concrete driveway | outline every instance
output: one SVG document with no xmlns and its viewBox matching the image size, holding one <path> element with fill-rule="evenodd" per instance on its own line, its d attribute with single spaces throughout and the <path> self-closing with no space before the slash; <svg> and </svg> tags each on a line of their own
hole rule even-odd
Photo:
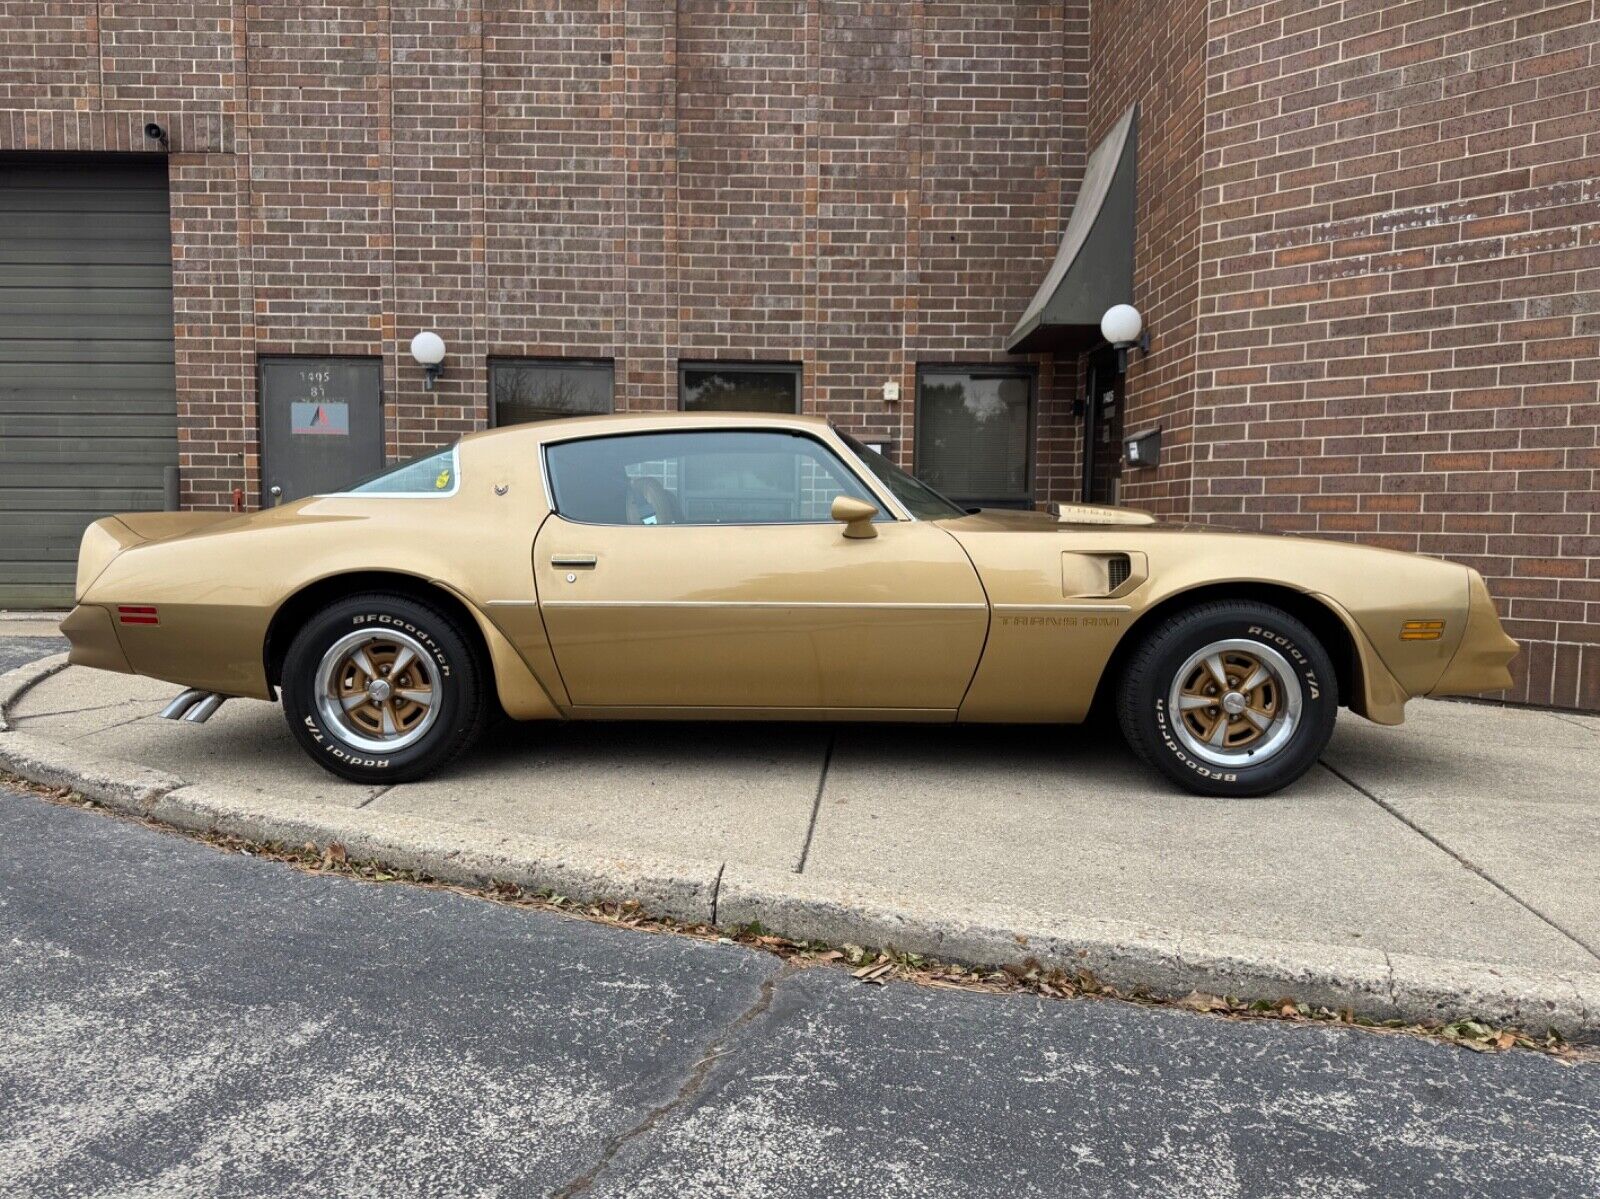
<svg viewBox="0 0 1600 1199">
<path fill-rule="evenodd" d="M 529 725 L 504 727 L 444 776 L 383 790 L 349 784 L 322 772 L 293 744 L 277 705 L 235 699 L 203 727 L 156 719 L 174 686 L 72 667 L 41 682 L 8 709 L 13 727 L 34 737 L 159 769 L 192 783 L 542 838 L 596 853 L 699 861 L 799 875 L 810 885 L 944 910 L 993 909 L 1128 922 L 1176 935 L 1203 934 L 1593 975 L 1600 959 L 1600 718 L 1461 703 L 1413 702 L 1407 726 L 1380 729 L 1346 713 L 1323 764 L 1287 793 L 1259 800 L 1211 800 L 1179 793 L 1136 764 L 1110 729 L 672 724 Z"/>
</svg>

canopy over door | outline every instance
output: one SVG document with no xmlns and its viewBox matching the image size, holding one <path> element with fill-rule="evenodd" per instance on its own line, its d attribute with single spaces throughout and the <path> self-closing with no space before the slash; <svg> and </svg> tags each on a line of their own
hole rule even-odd
<svg viewBox="0 0 1600 1199">
<path fill-rule="evenodd" d="M 1006 340 L 1005 350 L 1016 353 L 1081 349 L 1095 340 L 1100 318 L 1111 305 L 1132 302 L 1136 166 L 1136 105 L 1130 106 L 1089 157 L 1079 194 L 1052 266 L 1028 306 Z"/>
</svg>

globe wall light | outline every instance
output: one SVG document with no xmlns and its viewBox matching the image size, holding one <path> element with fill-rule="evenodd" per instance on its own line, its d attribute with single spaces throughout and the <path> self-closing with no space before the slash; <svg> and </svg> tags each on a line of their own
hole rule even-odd
<svg viewBox="0 0 1600 1199">
<path fill-rule="evenodd" d="M 1100 324 L 1101 333 L 1107 343 L 1117 351 L 1118 372 L 1126 372 L 1128 350 L 1136 344 L 1144 354 L 1149 352 L 1149 333 L 1143 329 L 1143 317 L 1136 308 L 1129 304 L 1118 304 L 1109 308 L 1102 317 Z"/>
<path fill-rule="evenodd" d="M 446 353 L 445 343 L 436 332 L 425 330 L 416 334 L 411 340 L 410 351 L 416 362 L 424 367 L 425 373 L 424 390 L 432 390 L 434 382 L 443 372 L 442 363 Z"/>
</svg>

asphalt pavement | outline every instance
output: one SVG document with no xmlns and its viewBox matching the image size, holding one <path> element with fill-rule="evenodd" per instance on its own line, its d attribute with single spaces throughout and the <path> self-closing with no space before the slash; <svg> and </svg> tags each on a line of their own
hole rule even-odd
<svg viewBox="0 0 1600 1199">
<path fill-rule="evenodd" d="M 28 635 L 0 635 L 0 674 L 49 655 L 66 651 L 70 647 L 64 638 L 50 635 L 33 635 L 30 631 Z"/>
<path fill-rule="evenodd" d="M 429 889 L 313 875 L 96 813 L 0 791 L 0 1194 L 11 1196 L 830 1196 L 1386 1196 L 1593 1196 L 1600 1177 L 1600 1065 L 1568 1065 L 1530 1053 L 1481 1055 L 1407 1036 L 1224 1019 L 1095 1000 L 1057 1001 L 859 983 L 826 966 L 798 970 L 741 946 L 624 930 Z"/>
</svg>

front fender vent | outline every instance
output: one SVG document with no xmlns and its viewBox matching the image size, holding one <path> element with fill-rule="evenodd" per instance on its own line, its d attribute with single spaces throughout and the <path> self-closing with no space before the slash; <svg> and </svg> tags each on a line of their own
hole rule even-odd
<svg viewBox="0 0 1600 1199">
<path fill-rule="evenodd" d="M 1108 585 L 1108 591 L 1115 591 L 1125 583 L 1131 574 L 1131 565 L 1129 557 L 1125 554 L 1114 555 L 1107 559 Z"/>
<path fill-rule="evenodd" d="M 1062 555 L 1063 595 L 1068 598 L 1101 598 L 1124 594 L 1137 588 L 1148 577 L 1147 556 L 1141 552 L 1083 552 L 1065 551 Z"/>
</svg>

